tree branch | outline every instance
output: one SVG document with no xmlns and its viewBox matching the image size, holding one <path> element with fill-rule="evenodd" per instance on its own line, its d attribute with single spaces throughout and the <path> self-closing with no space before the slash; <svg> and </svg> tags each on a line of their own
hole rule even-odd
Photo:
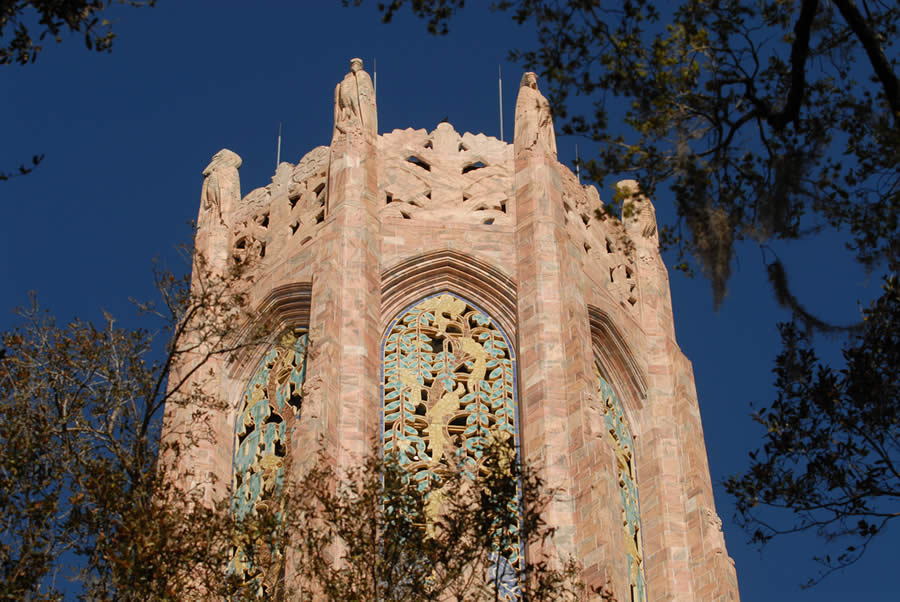
<svg viewBox="0 0 900 602">
<path fill-rule="evenodd" d="M 876 35 L 856 6 L 854 0 L 833 0 L 848 24 L 863 46 L 875 73 L 882 85 L 896 124 L 900 125 L 900 85 L 900 81 L 893 71 L 890 63 L 886 57 Z"/>
<path fill-rule="evenodd" d="M 786 104 L 781 111 L 767 116 L 768 123 L 777 131 L 781 131 L 789 124 L 798 118 L 805 91 L 805 63 L 808 57 L 810 33 L 818 5 L 818 0 L 803 0 L 800 15 L 794 29 L 795 38 L 791 50 L 791 85 L 788 95 Z"/>
</svg>

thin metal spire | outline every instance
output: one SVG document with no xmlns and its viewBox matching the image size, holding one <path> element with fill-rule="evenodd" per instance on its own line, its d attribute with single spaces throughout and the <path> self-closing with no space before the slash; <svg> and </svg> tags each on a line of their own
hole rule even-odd
<svg viewBox="0 0 900 602">
<path fill-rule="evenodd" d="M 504 141 L 503 114 L 502 87 L 502 80 L 501 65 L 498 64 L 498 77 L 499 99 L 500 126 L 500 140 Z"/>
<path fill-rule="evenodd" d="M 580 170 L 579 161 L 578 146 L 576 142 L 575 147 L 575 159 L 576 175 L 579 183 L 580 185 Z"/>
<path fill-rule="evenodd" d="M 277 140 L 276 163 L 276 171 L 280 163 L 281 142 L 282 134 L 282 124 L 283 123 L 279 122 L 278 135 Z"/>
</svg>

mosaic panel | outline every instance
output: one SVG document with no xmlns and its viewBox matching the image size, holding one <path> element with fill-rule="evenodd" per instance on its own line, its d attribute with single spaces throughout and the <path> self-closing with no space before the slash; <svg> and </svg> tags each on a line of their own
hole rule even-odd
<svg viewBox="0 0 900 602">
<path fill-rule="evenodd" d="M 614 451 L 617 462 L 617 479 L 621 494 L 623 532 L 627 554 L 627 563 L 632 602 L 646 602 L 646 585 L 644 577 L 639 500 L 635 469 L 633 436 L 625 416 L 622 404 L 609 382 L 602 375 L 595 364 L 595 374 L 599 396 L 603 402 L 604 419 L 610 443 Z"/>
<path fill-rule="evenodd" d="M 232 510 L 239 519 L 251 514 L 269 512 L 278 515 L 283 511 L 276 500 L 283 487 L 288 458 L 289 438 L 299 416 L 302 405 L 302 388 L 305 377 L 308 336 L 306 330 L 295 330 L 286 333 L 263 357 L 243 393 L 236 421 L 233 465 Z M 246 552 L 242 544 L 236 543 L 230 570 L 249 582 L 256 581 L 263 596 L 266 591 L 264 580 L 246 560 Z"/>
<path fill-rule="evenodd" d="M 471 478 L 483 470 L 481 449 L 493 438 L 511 439 L 518 451 L 517 406 L 514 357 L 508 339 L 486 314 L 465 300 L 444 292 L 424 300 L 404 312 L 389 329 L 383 344 L 383 448 L 385 453 L 395 453 L 400 463 L 408 469 L 417 485 L 439 504 L 440 473 L 455 464 L 461 466 Z M 501 600 L 519 600 L 518 578 L 521 562 L 520 542 L 516 533 L 511 543 L 495 553 L 492 577 L 500 582 Z M 517 512 L 517 499 L 509 502 Z"/>
</svg>

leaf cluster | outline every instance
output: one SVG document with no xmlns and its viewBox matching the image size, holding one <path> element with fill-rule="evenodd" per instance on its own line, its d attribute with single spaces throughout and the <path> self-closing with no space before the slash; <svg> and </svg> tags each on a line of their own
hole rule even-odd
<svg viewBox="0 0 900 602">
<path fill-rule="evenodd" d="M 86 47 L 97 52 L 107 52 L 111 50 L 115 35 L 112 29 L 112 22 L 100 16 L 114 3 L 133 6 L 153 6 L 156 0 L 1 0 L 0 4 L 0 37 L 6 36 L 8 40 L 0 49 L 0 65 L 16 63 L 23 65 L 34 62 L 43 48 L 41 44 L 47 37 L 61 43 L 64 31 L 83 34 Z"/>
<path fill-rule="evenodd" d="M 773 238 L 796 239 L 826 228 L 843 229 L 852 235 L 851 250 L 865 267 L 885 265 L 895 272 L 898 260 L 900 189 L 900 80 L 897 76 L 897 26 L 900 10 L 896 3 L 873 0 L 859 6 L 852 0 L 733 0 L 711 3 L 700 0 L 684 0 L 671 7 L 651 0 L 608 2 L 601 0 L 502 0 L 491 7 L 510 12 L 515 22 L 534 25 L 538 39 L 536 48 L 514 51 L 511 56 L 541 75 L 562 132 L 586 137 L 598 144 L 598 156 L 581 163 L 581 172 L 600 184 L 609 176 L 636 178 L 649 196 L 662 186 L 673 193 L 678 221 L 665 225 L 661 242 L 679 252 L 680 268 L 690 272 L 694 263 L 710 280 L 716 305 L 724 298 L 736 242 L 748 238 L 763 244 Z M 378 4 L 387 22 L 407 4 L 414 14 L 426 20 L 431 33 L 446 34 L 450 18 L 465 6 L 463 0 L 447 0 L 437 3 L 398 0 Z M 592 111 L 569 113 L 579 96 L 591 101 Z"/>
<path fill-rule="evenodd" d="M 886 279 L 883 295 L 866 310 L 863 329 L 843 348 L 844 368 L 838 371 L 822 363 L 810 343 L 809 335 L 794 323 L 781 324 L 783 350 L 775 362 L 777 400 L 754 416 L 766 430 L 764 447 L 750 454 L 751 464 L 747 471 L 726 480 L 725 487 L 736 498 L 739 517 L 756 542 L 764 543 L 777 534 L 810 530 L 816 533 L 839 550 L 832 556 L 830 551 L 818 558 L 826 568 L 814 583 L 835 569 L 857 562 L 873 537 L 884 531 L 889 521 L 900 516 L 900 339 L 896 326 L 900 320 L 900 285 L 895 277 Z M 795 518 L 786 525 L 782 519 L 775 523 L 762 507 L 785 509 Z"/>
<path fill-rule="evenodd" d="M 336 470 L 326 449 L 319 462 L 297 486 L 290 508 L 293 535 L 289 539 L 299 550 L 298 568 L 306 599 L 413 600 L 504 600 L 493 576 L 504 571 L 499 551 L 520 543 L 529 549 L 529 562 L 522 563 L 518 577 L 523 598 L 535 600 L 579 600 L 582 593 L 574 562 L 552 564 L 544 547 L 553 532 L 540 517 L 552 494 L 533 471 L 516 464 L 507 443 L 496 440 L 483 448 L 485 470 L 472 480 L 463 464 L 443 471 L 439 482 L 422 489 L 394 456 L 370 454 L 362 464 L 342 473 Z"/>
<path fill-rule="evenodd" d="M 0 600 L 59 599 L 68 589 L 62 579 L 75 579 L 84 599 L 182 599 L 221 585 L 229 557 L 235 524 L 227 511 L 201 504 L 202 491 L 177 489 L 172 473 L 180 451 L 207 435 L 204 425 L 210 413 L 222 409 L 221 401 L 203 396 L 197 379 L 212 358 L 233 352 L 236 326 L 246 320 L 239 272 L 223 278 L 204 273 L 201 257 L 193 284 L 162 270 L 155 272 L 162 300 L 155 304 L 138 304 L 147 317 L 159 320 L 153 330 L 122 328 L 108 313 L 99 324 L 75 319 L 62 325 L 34 301 L 20 312 L 20 326 L 2 334 L 0 369 Z M 196 409 L 190 437 L 170 443 L 162 431 L 163 408 L 190 403 Z M 177 364 L 184 367 L 170 379 L 170 368 Z"/>
</svg>

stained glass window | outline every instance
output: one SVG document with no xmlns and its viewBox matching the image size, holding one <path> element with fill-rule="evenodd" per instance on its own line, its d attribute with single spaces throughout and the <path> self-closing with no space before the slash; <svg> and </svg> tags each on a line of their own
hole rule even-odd
<svg viewBox="0 0 900 602">
<path fill-rule="evenodd" d="M 238 518 L 264 512 L 280 515 L 284 509 L 279 506 L 278 497 L 282 489 L 288 462 L 289 439 L 299 417 L 302 404 L 302 388 L 305 376 L 308 335 L 305 330 L 297 329 L 285 333 L 277 344 L 268 351 L 259 363 L 243 393 L 236 418 L 233 465 L 232 502 L 233 511 Z M 265 593 L 266 585 L 262 575 L 249 564 L 244 544 L 236 543 L 230 570 L 240 576 L 244 581 L 257 583 L 261 596 Z"/>
<path fill-rule="evenodd" d="M 415 483 L 423 491 L 438 491 L 441 471 L 452 465 L 461 465 L 468 476 L 473 477 L 484 469 L 481 450 L 492 438 L 511 439 L 518 454 L 517 404 L 514 355 L 509 339 L 485 312 L 459 296 L 443 293 L 428 298 L 407 309 L 391 325 L 383 342 L 383 390 L 382 434 L 384 453 L 393 453 L 410 472 Z M 504 549 L 495 551 L 492 579 L 498 583 L 502 600 L 519 600 L 518 577 L 522 563 L 521 544 L 517 534 Z"/>
<path fill-rule="evenodd" d="M 621 403 L 612 387 L 595 364 L 595 375 L 599 395 L 601 399 L 609 442 L 615 452 L 618 483 L 621 495 L 621 517 L 627 560 L 628 577 L 632 602 L 644 602 L 646 598 L 646 587 L 643 568 L 643 557 L 640 512 L 635 467 L 633 437 Z"/>
</svg>

